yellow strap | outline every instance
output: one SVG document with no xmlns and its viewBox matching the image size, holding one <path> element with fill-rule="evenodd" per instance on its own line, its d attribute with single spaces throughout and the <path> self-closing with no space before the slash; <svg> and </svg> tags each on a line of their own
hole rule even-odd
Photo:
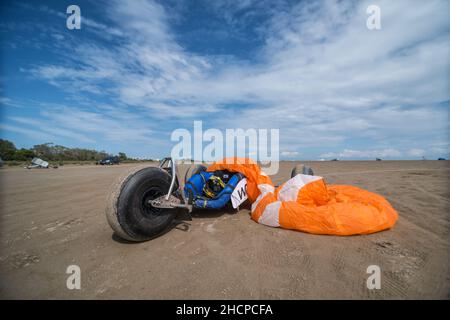
<svg viewBox="0 0 450 320">
<path fill-rule="evenodd" d="M 216 181 L 218 181 L 218 182 L 222 188 L 225 188 L 226 184 L 225 186 L 225 183 L 221 180 L 222 179 L 216 176 L 211 176 L 210 179 L 212 179 Z"/>
</svg>

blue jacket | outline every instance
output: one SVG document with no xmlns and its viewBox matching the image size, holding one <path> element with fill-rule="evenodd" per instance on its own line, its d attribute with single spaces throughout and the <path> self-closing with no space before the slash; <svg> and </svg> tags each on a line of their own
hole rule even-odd
<svg viewBox="0 0 450 320">
<path fill-rule="evenodd" d="M 230 179 L 225 187 L 215 198 L 211 199 L 204 196 L 203 192 L 203 188 L 206 182 L 214 173 L 210 172 L 203 171 L 198 174 L 193 175 L 187 182 L 184 188 L 184 191 L 186 198 L 189 198 L 189 194 L 191 193 L 193 198 L 193 203 L 194 207 L 199 208 L 219 209 L 224 207 L 230 200 L 232 192 L 238 183 L 243 177 L 243 175 L 239 173 L 235 173 Z"/>
</svg>

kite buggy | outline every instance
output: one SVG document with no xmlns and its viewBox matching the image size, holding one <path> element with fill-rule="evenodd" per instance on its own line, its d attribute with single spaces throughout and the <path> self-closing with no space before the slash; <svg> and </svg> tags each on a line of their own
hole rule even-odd
<svg viewBox="0 0 450 320">
<path fill-rule="evenodd" d="M 170 158 L 164 158 L 157 167 L 136 168 L 116 181 L 109 195 L 106 210 L 107 220 L 117 236 L 129 241 L 145 241 L 160 235 L 171 226 L 179 210 L 184 210 L 190 214 L 193 210 L 233 208 L 237 209 L 246 201 L 251 202 L 251 218 L 261 224 L 273 227 L 279 227 L 317 234 L 343 235 L 368 234 L 391 228 L 399 216 L 386 199 L 379 195 L 356 187 L 345 185 L 328 185 L 321 176 L 315 176 L 312 169 L 303 165 L 298 165 L 293 168 L 290 180 L 275 188 L 269 176 L 264 173 L 256 162 L 247 158 L 226 158 L 207 167 L 200 165 L 190 165 L 182 181 L 175 161 Z"/>
</svg>

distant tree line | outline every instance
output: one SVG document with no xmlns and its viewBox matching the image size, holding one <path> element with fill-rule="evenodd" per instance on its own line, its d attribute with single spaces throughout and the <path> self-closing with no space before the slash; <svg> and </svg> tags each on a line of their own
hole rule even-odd
<svg viewBox="0 0 450 320">
<path fill-rule="evenodd" d="M 98 151 L 89 149 L 77 148 L 70 148 L 50 143 L 41 144 L 33 146 L 30 150 L 25 148 L 17 149 L 11 141 L 0 139 L 0 157 L 2 160 L 27 161 L 35 157 L 41 158 L 46 161 L 97 161 L 102 159 L 111 155 L 104 151 Z M 119 152 L 118 156 L 121 161 L 130 160 L 124 152 Z"/>
</svg>

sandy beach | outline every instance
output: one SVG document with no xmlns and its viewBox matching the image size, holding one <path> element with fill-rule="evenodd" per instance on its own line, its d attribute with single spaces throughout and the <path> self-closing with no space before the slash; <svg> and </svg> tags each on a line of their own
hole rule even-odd
<svg viewBox="0 0 450 320">
<path fill-rule="evenodd" d="M 450 161 L 332 161 L 326 162 L 305 162 L 330 183 L 355 185 L 385 196 L 399 213 L 399 220 L 393 229 L 370 235 L 345 237 L 315 235 L 263 226 L 251 221 L 248 208 L 236 212 L 211 211 L 194 213 L 192 221 L 181 215 L 172 229 L 156 239 L 141 243 L 128 243 L 115 237 L 105 218 L 105 202 L 110 186 L 119 175 L 134 165 L 124 164 L 116 166 L 64 166 L 57 169 L 0 168 L 1 249 L 0 254 L 0 299 L 94 299 L 374 299 L 411 299 L 450 298 L 449 244 L 450 197 L 449 193 Z M 81 270 L 81 290 L 68 290 L 66 286 L 66 267 L 77 264 Z M 381 290 L 369 290 L 365 284 L 368 276 L 366 272 L 368 265 L 378 265 L 381 270 Z M 278 184 L 288 179 L 295 162 L 281 162 L 278 174 L 271 178 Z"/>
</svg>

